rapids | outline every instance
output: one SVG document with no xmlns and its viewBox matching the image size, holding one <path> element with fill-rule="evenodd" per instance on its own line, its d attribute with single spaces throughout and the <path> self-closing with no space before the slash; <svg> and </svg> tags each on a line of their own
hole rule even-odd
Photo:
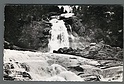
<svg viewBox="0 0 124 84">
<path fill-rule="evenodd" d="M 76 56 L 72 55 L 61 54 L 49 53 L 34 52 L 26 51 L 20 51 L 14 50 L 4 49 L 4 69 L 3 67 L 4 73 L 4 80 L 24 81 L 122 81 L 123 79 L 123 66 L 120 65 L 111 67 L 109 68 L 103 69 L 104 67 L 102 63 L 101 65 L 98 61 L 81 57 Z M 108 60 L 106 63 L 109 61 L 110 62 L 114 64 L 116 62 L 112 62 Z"/>
</svg>

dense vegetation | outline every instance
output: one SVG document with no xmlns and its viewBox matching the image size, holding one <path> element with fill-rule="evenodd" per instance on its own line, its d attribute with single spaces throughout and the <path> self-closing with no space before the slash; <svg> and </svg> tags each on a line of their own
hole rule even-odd
<svg viewBox="0 0 124 84">
<path fill-rule="evenodd" d="M 48 42 L 48 38 L 50 38 L 50 36 L 48 32 L 50 30 L 51 24 L 48 23 L 49 20 L 51 15 L 58 15 L 62 13 L 63 13 L 63 8 L 59 9 L 58 6 L 54 5 L 6 5 L 5 8 L 5 32 L 4 36 L 5 40 L 6 41 L 13 45 L 15 45 L 22 48 L 38 50 L 46 51 L 47 49 Z M 118 46 L 122 48 L 123 46 L 123 7 L 120 5 L 80 5 L 78 8 L 74 7 L 73 8 L 73 12 L 75 13 L 75 17 L 71 18 L 65 20 L 66 23 L 71 25 L 72 27 L 73 34 L 77 36 L 78 37 L 82 37 L 86 39 L 87 39 L 88 42 L 95 42 L 97 43 L 104 40 L 105 44 L 112 45 L 110 46 L 116 47 Z"/>
</svg>

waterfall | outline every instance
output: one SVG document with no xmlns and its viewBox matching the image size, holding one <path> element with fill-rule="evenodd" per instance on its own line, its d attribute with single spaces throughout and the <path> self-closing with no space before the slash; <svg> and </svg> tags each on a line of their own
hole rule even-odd
<svg viewBox="0 0 124 84">
<path fill-rule="evenodd" d="M 59 17 L 63 17 L 67 19 L 73 16 L 75 14 L 73 13 L 72 12 L 72 8 L 69 6 L 59 6 L 59 8 L 64 7 L 64 12 L 66 9 L 67 13 L 62 14 L 54 16 L 50 16 L 53 17 L 50 21 L 49 21 L 52 25 L 50 33 L 51 33 L 51 38 L 49 40 L 49 44 L 48 45 L 51 53 L 52 52 L 54 51 L 52 50 L 58 50 L 59 48 L 68 47 L 69 47 L 69 40 L 70 34 L 68 34 L 67 27 L 66 29 L 65 22 L 64 21 L 59 19 Z"/>
<path fill-rule="evenodd" d="M 53 52 L 53 50 L 58 50 L 59 48 L 68 47 L 69 47 L 69 40 L 68 35 L 69 37 L 66 26 L 65 25 L 63 20 L 53 19 L 51 21 L 50 19 L 50 23 L 52 24 L 52 28 L 51 26 L 52 30 L 50 31 L 51 33 L 51 39 L 49 41 L 49 45 L 48 43 L 50 50 L 50 52 Z"/>
</svg>

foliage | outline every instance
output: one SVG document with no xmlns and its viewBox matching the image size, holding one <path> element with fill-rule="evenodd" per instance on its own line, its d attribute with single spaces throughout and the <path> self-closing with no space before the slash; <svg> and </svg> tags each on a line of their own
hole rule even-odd
<svg viewBox="0 0 124 84">
<path fill-rule="evenodd" d="M 43 47 L 43 48 L 47 46 L 48 42 L 48 38 L 46 38 L 46 35 L 44 33 L 44 29 L 46 28 L 50 28 L 50 24 L 45 23 L 47 22 L 47 18 L 50 14 L 52 12 L 56 12 L 58 11 L 59 13 L 59 9 L 55 6 L 51 5 L 21 5 L 8 5 L 6 6 L 5 7 L 5 35 L 4 33 L 5 41 L 7 41 L 11 43 L 9 44 L 13 44 L 23 48 L 34 49 L 39 49 L 39 47 Z"/>
<path fill-rule="evenodd" d="M 47 48 L 48 44 L 48 40 L 50 36 L 48 32 L 49 32 L 51 25 L 49 24 L 48 23 L 49 20 L 51 15 L 55 15 L 58 14 L 63 13 L 63 8 L 60 9 L 56 6 L 58 5 L 6 5 L 5 8 L 5 23 L 4 21 L 5 28 L 5 32 L 4 37 L 6 42 L 7 41 L 11 44 L 24 48 L 32 49 L 36 49 L 36 50 L 40 48 L 42 49 Z M 77 8 L 73 6 L 72 5 L 74 14 L 75 12 L 75 17 L 70 18 L 66 20 L 66 23 L 71 25 L 73 33 L 75 32 L 79 37 L 90 38 L 89 42 L 94 42 L 99 43 L 97 42 L 103 41 L 107 44 L 111 45 L 112 46 L 118 46 L 122 48 L 123 46 L 123 7 L 120 5 L 79 5 L 79 7 Z"/>
<path fill-rule="evenodd" d="M 96 40 L 92 42 L 98 42 L 102 40 L 106 42 L 105 43 L 110 45 L 115 46 L 123 47 L 123 7 L 120 5 L 80 5 L 78 9 L 77 10 L 75 10 L 75 15 L 80 19 L 82 23 L 85 27 L 85 35 L 87 35 L 93 39 L 94 39 Z M 81 7 L 81 10 L 78 10 L 80 9 Z"/>
</svg>

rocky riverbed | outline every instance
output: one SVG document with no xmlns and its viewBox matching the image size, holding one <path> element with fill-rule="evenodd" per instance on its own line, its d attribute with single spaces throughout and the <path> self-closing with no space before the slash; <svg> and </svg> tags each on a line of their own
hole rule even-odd
<svg viewBox="0 0 124 84">
<path fill-rule="evenodd" d="M 12 50 L 8 49 L 4 49 L 4 67 L 3 65 L 4 80 L 25 81 L 116 81 L 120 82 L 123 81 L 123 63 L 122 61 L 110 60 L 101 60 L 89 59 L 73 55 L 62 54 L 56 53 L 44 53 L 38 52 L 24 51 Z"/>
</svg>

